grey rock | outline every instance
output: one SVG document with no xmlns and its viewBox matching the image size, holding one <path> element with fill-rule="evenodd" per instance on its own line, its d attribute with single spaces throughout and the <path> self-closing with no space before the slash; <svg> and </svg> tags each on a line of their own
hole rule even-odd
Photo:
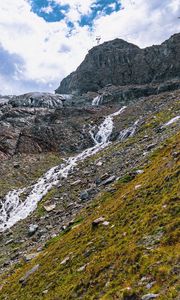
<svg viewBox="0 0 180 300">
<path fill-rule="evenodd" d="M 152 287 L 156 282 L 157 281 L 153 281 L 149 283 L 146 285 L 147 290 L 148 289 L 151 289 Z"/>
<path fill-rule="evenodd" d="M 140 299 L 144 300 L 148 300 L 157 298 L 159 295 L 160 294 L 147 294 L 141 297 L 143 298 Z"/>
<path fill-rule="evenodd" d="M 26 272 L 25 276 L 21 278 L 20 278 L 19 282 L 23 285 L 25 285 L 29 277 L 39 269 L 39 264 L 38 264 L 33 267 L 33 268 Z"/>
<path fill-rule="evenodd" d="M 38 253 L 33 253 L 29 254 L 25 254 L 24 256 L 24 260 L 28 262 L 29 261 L 30 261 L 35 258 L 40 254 Z"/>
<path fill-rule="evenodd" d="M 155 143 L 148 145 L 146 149 L 148 151 L 152 150 L 156 145 Z"/>
<path fill-rule="evenodd" d="M 48 212 L 49 212 L 53 211 L 56 207 L 56 204 L 53 204 L 49 205 L 44 205 L 44 209 Z"/>
<path fill-rule="evenodd" d="M 87 190 L 85 190 L 86 191 L 82 191 L 80 194 L 80 197 L 82 201 L 90 199 L 89 198 L 89 194 Z"/>
<path fill-rule="evenodd" d="M 116 176 L 112 175 L 114 176 L 111 176 L 105 180 L 101 182 L 102 183 L 100 184 L 105 186 L 115 181 L 116 180 Z"/>
<path fill-rule="evenodd" d="M 71 186 L 75 186 L 81 183 L 81 180 L 79 179 L 71 183 Z"/>
<path fill-rule="evenodd" d="M 14 168 L 16 169 L 20 168 L 20 164 L 19 163 L 15 163 L 17 164 L 14 164 Z"/>
<path fill-rule="evenodd" d="M 38 225 L 36 224 L 31 224 L 29 227 L 28 231 L 28 235 L 30 236 L 34 235 L 37 230 L 38 230 Z"/>
<path fill-rule="evenodd" d="M 60 264 L 62 265 L 66 265 L 65 264 L 70 261 L 70 257 L 68 256 L 62 261 L 61 262 Z"/>
<path fill-rule="evenodd" d="M 99 218 L 94 220 L 92 223 L 92 227 L 97 227 L 99 224 L 104 222 L 105 220 L 105 218 L 103 217 L 99 217 Z"/>
<path fill-rule="evenodd" d="M 8 245 L 14 242 L 14 240 L 12 239 L 8 240 L 7 240 L 5 244 L 6 245 Z"/>
</svg>

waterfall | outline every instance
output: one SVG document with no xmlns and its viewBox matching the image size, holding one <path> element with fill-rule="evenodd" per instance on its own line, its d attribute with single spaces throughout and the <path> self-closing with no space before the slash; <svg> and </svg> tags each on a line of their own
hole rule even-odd
<svg viewBox="0 0 180 300">
<path fill-rule="evenodd" d="M 92 106 L 98 106 L 103 100 L 103 95 L 99 95 L 95 97 L 92 102 Z"/>
<path fill-rule="evenodd" d="M 69 173 L 77 164 L 79 162 L 95 154 L 109 145 L 109 141 L 113 128 L 113 117 L 114 117 L 120 114 L 124 111 L 126 107 L 124 106 L 118 111 L 106 117 L 102 124 L 98 128 L 98 132 L 94 135 L 91 129 L 90 134 L 95 144 L 94 146 L 85 150 L 79 154 L 64 161 L 64 163 L 52 168 L 48 171 L 33 185 L 23 189 L 15 190 L 9 192 L 0 202 L 0 231 L 3 231 L 11 227 L 20 220 L 25 218 L 32 212 L 37 208 L 37 205 L 48 192 L 54 186 L 58 185 L 61 178 L 67 178 Z M 21 197 L 25 193 L 29 193 L 25 200 L 22 200 Z"/>
</svg>

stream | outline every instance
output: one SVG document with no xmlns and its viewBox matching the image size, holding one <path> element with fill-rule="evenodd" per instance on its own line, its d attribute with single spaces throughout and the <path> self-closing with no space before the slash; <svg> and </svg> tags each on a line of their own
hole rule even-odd
<svg viewBox="0 0 180 300">
<path fill-rule="evenodd" d="M 11 191 L 0 201 L 0 233 L 7 229 L 11 227 L 19 221 L 26 218 L 29 214 L 33 212 L 37 207 L 38 202 L 50 191 L 52 187 L 58 185 L 62 178 L 67 178 L 69 172 L 73 170 L 77 163 L 84 160 L 88 157 L 92 156 L 109 145 L 110 141 L 109 140 L 113 130 L 113 118 L 117 116 L 123 112 L 126 108 L 125 106 L 116 112 L 107 116 L 97 129 L 99 130 L 94 133 L 92 128 L 89 133 L 94 141 L 94 146 L 85 150 L 79 154 L 75 156 L 69 158 L 59 165 L 54 167 L 49 170 L 34 184 L 25 188 Z M 28 192 L 28 196 L 22 200 L 22 195 L 26 195 Z"/>
</svg>

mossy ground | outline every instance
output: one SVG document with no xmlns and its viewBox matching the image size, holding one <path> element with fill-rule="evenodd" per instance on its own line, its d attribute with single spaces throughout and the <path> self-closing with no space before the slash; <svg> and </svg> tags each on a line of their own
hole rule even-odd
<svg viewBox="0 0 180 300">
<path fill-rule="evenodd" d="M 50 168 L 62 162 L 61 158 L 58 154 L 50 153 L 43 154 L 29 155 L 17 155 L 13 157 L 9 160 L 4 161 L 1 165 L 0 176 L 0 197 L 2 197 L 11 190 L 23 187 L 32 184 Z"/>
<path fill-rule="evenodd" d="M 103 300 L 126 299 L 133 295 L 137 299 L 141 299 L 142 295 L 149 293 L 159 293 L 158 299 L 178 299 L 178 223 L 179 175 L 180 166 L 179 159 L 180 134 L 172 138 L 159 150 L 152 155 L 151 161 L 146 167 L 143 174 L 138 175 L 132 181 L 120 180 L 116 185 L 116 192 L 101 194 L 83 213 L 84 219 L 70 231 L 49 242 L 43 253 L 34 260 L 25 264 L 8 276 L 4 275 L 1 279 L 2 287 L 0 298 L 9 300 L 40 299 L 52 300 L 71 299 L 99 299 Z M 36 264 L 40 265 L 39 269 L 29 277 L 25 286 L 20 285 L 19 279 Z M 92 221 L 102 215 L 109 224 L 108 226 L 101 224 L 96 228 L 92 228 Z M 64 265 L 60 263 L 68 257 L 67 261 Z M 152 283 L 152 287 L 148 289 L 147 284 Z"/>
</svg>

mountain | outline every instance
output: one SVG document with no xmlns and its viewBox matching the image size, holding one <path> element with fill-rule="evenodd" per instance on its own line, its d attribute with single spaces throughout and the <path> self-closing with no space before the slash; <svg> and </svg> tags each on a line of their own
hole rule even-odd
<svg viewBox="0 0 180 300">
<path fill-rule="evenodd" d="M 180 45 L 180 33 L 174 35 L 169 39 L 160 45 L 149 47 L 142 49 L 132 44 L 120 39 L 116 39 L 102 44 L 91 49 L 77 70 L 62 80 L 60 86 L 56 89 L 56 93 L 63 94 L 73 93 L 80 95 L 89 91 L 96 91 L 110 84 L 117 86 L 122 86 L 136 84 L 138 85 L 156 83 L 161 83 L 167 81 L 167 80 L 180 79 L 180 53 L 179 49 Z"/>
<path fill-rule="evenodd" d="M 143 82 L 142 68 L 143 63 L 139 65 L 139 78 L 132 77 L 138 66 L 133 65 L 133 71 L 125 86 L 118 82 L 106 85 L 107 73 L 110 81 L 114 77 L 121 78 L 121 72 L 110 75 L 113 68 L 113 58 L 109 63 L 109 71 L 101 74 L 105 86 L 97 87 L 98 91 L 94 91 L 89 87 L 83 95 L 68 94 L 30 93 L 18 96 L 0 96 L 0 285 L 0 300 L 28 300 L 32 299 L 43 300 L 68 300 L 72 299 L 125 300 L 178 300 L 180 296 L 178 284 L 179 267 L 178 256 L 178 217 L 180 149 L 180 81 L 178 76 L 179 60 L 175 62 L 174 57 L 178 58 L 180 48 L 178 43 L 179 35 L 175 35 L 161 45 L 142 49 L 126 42 L 117 40 L 103 44 L 91 50 L 87 57 L 90 59 L 90 53 L 110 45 L 114 52 L 121 53 L 120 60 L 124 58 L 124 69 L 128 68 L 128 63 L 125 59 L 127 52 L 132 61 L 135 57 L 140 64 L 143 53 L 154 51 L 163 61 L 155 66 L 156 55 L 149 56 L 149 63 L 156 72 L 156 79 L 153 83 Z M 93 73 L 100 74 L 94 66 L 99 64 L 98 57 L 94 56 Z M 169 62 L 171 55 L 172 67 L 164 71 Z M 170 51 L 162 56 L 162 48 Z M 110 54 L 104 52 L 102 60 Z M 152 76 L 154 70 L 146 75 Z M 85 84 L 79 80 L 79 86 Z"/>
</svg>

